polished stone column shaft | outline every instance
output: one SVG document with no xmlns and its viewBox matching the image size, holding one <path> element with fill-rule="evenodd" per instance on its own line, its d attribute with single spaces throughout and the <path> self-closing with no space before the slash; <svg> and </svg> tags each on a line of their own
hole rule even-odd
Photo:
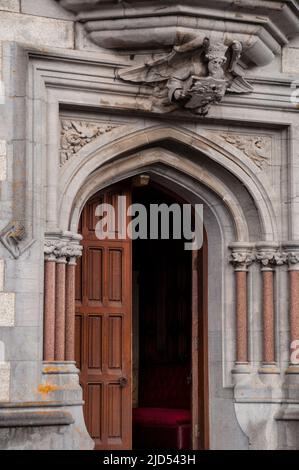
<svg viewBox="0 0 299 470">
<path fill-rule="evenodd" d="M 56 284 L 55 307 L 55 361 L 61 361 L 65 360 L 65 286 L 66 264 L 65 260 L 61 259 L 56 263 Z"/>
<path fill-rule="evenodd" d="M 66 269 L 66 301 L 65 334 L 65 359 L 68 361 L 73 361 L 75 352 L 75 275 L 76 265 L 74 257 L 68 262 Z"/>
<path fill-rule="evenodd" d="M 237 341 L 236 348 L 237 349 L 236 360 L 237 363 L 244 363 L 248 362 L 248 345 L 247 318 L 247 272 L 245 271 L 238 270 L 235 272 L 236 280 L 236 321 L 237 325 L 236 330 Z"/>
<path fill-rule="evenodd" d="M 262 269 L 263 285 L 263 362 L 269 364 L 275 362 L 275 329 L 274 306 L 274 273 L 272 269 L 268 268 Z"/>
<path fill-rule="evenodd" d="M 45 269 L 44 292 L 44 361 L 50 361 L 54 360 L 55 354 L 54 350 L 55 340 L 55 288 L 56 266 L 55 260 L 45 260 Z"/>
</svg>

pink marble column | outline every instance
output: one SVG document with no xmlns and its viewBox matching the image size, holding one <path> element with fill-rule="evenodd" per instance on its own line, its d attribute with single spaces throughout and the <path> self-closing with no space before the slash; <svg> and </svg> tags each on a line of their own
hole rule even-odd
<svg viewBox="0 0 299 470">
<path fill-rule="evenodd" d="M 248 363 L 248 340 L 247 317 L 247 272 L 245 271 L 238 270 L 235 272 L 236 280 L 236 321 L 237 325 L 236 332 L 236 337 L 237 342 L 236 347 L 237 352 L 236 355 L 236 363 Z"/>
<path fill-rule="evenodd" d="M 254 257 L 252 252 L 253 248 L 253 244 L 245 242 L 235 242 L 230 245 L 230 249 L 232 250 L 230 261 L 235 270 L 235 287 L 236 309 L 236 368 L 234 372 L 247 371 L 249 359 L 248 354 L 248 290 L 247 285 L 248 267 L 252 264 Z"/>
<path fill-rule="evenodd" d="M 59 258 L 56 264 L 56 284 L 55 307 L 55 361 L 65 361 L 65 286 L 66 264 L 65 258 L 61 257 L 63 258 Z"/>
<path fill-rule="evenodd" d="M 65 329 L 65 357 L 66 361 L 74 361 L 75 347 L 75 273 L 76 265 L 75 258 L 71 258 L 66 268 L 66 306 Z"/>
<path fill-rule="evenodd" d="M 275 330 L 274 307 L 274 274 L 272 269 L 268 268 L 264 268 L 262 271 L 263 281 L 263 362 L 267 364 L 275 363 Z"/>
<path fill-rule="evenodd" d="M 50 361 L 54 360 L 55 355 L 54 351 L 55 337 L 55 277 L 56 266 L 55 259 L 45 260 L 44 283 L 44 361 Z"/>
</svg>

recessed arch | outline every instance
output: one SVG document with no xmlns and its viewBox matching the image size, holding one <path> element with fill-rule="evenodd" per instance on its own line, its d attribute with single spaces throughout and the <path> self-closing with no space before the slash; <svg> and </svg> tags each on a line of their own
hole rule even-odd
<svg viewBox="0 0 299 470">
<path fill-rule="evenodd" d="M 185 129 L 177 129 L 170 127 L 156 127 L 134 130 L 134 126 L 124 126 L 124 129 L 117 129 L 117 134 L 113 130 L 110 136 L 103 139 L 99 138 L 81 150 L 67 165 L 62 171 L 60 180 L 61 196 L 59 203 L 59 224 L 65 226 L 65 213 L 70 216 L 77 194 L 90 176 L 100 168 L 104 173 L 104 166 L 113 162 L 126 160 L 134 153 L 136 161 L 143 156 L 143 150 L 148 147 L 163 142 L 178 142 L 193 150 L 198 151 L 203 158 L 215 162 L 239 181 L 250 195 L 256 208 L 261 226 L 261 234 L 260 238 L 268 241 L 277 239 L 277 226 L 274 211 L 269 194 L 264 187 L 261 180 L 256 175 L 257 171 L 255 166 L 249 159 L 245 159 L 243 154 L 232 146 L 221 139 L 211 135 L 206 131 L 197 134 Z M 243 241 L 247 239 L 244 231 L 236 230 L 236 241 Z M 237 226 L 239 218 L 230 207 L 234 220 Z M 180 160 L 185 160 L 180 154 L 175 163 L 180 166 Z M 225 204 L 229 206 L 229 200 L 222 196 Z M 231 198 L 230 189 L 226 188 L 227 193 Z M 115 165 L 115 177 L 119 174 Z M 200 170 L 200 158 L 197 165 Z"/>
<path fill-rule="evenodd" d="M 76 230 L 81 210 L 89 198 L 98 190 L 145 170 L 159 174 L 165 179 L 173 180 L 176 174 L 178 186 L 185 189 L 205 202 L 207 206 L 212 207 L 214 203 L 208 200 L 207 196 L 189 188 L 187 181 L 179 183 L 180 175 L 185 175 L 186 179 L 194 178 L 216 195 L 223 204 L 231 215 L 232 220 L 235 226 L 235 236 L 237 240 L 248 241 L 249 237 L 246 221 L 246 217 L 240 205 L 229 188 L 225 186 L 217 178 L 213 177 L 207 172 L 199 168 L 194 164 L 190 166 L 185 159 L 163 149 L 148 149 L 143 151 L 138 154 L 134 154 L 122 161 L 123 160 L 109 164 L 95 172 L 89 177 L 79 191 L 74 205 L 72 210 L 71 225 L 70 230 Z M 171 176 L 170 174 L 166 175 L 159 168 L 159 164 L 163 164 L 166 169 L 172 169 L 176 172 Z"/>
</svg>

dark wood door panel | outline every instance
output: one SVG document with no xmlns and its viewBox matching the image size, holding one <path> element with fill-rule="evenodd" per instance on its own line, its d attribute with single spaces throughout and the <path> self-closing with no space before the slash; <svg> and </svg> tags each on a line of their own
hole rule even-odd
<svg viewBox="0 0 299 470">
<path fill-rule="evenodd" d="M 98 219 L 95 215 L 96 207 L 103 202 L 117 204 L 117 194 L 127 195 L 127 203 L 131 200 L 130 191 L 110 191 L 97 194 L 86 206 L 81 215 L 81 224 L 83 237 L 83 259 L 77 267 L 76 302 L 76 360 L 80 373 L 80 382 L 82 386 L 85 403 L 84 412 L 87 427 L 94 441 L 96 449 L 129 449 L 131 445 L 131 305 L 131 240 L 118 239 L 119 226 L 114 240 L 98 240 L 95 235 L 95 227 Z"/>
</svg>

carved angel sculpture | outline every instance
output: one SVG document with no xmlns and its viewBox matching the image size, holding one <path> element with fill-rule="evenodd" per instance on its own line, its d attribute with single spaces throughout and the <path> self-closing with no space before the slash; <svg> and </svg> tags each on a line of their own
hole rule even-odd
<svg viewBox="0 0 299 470">
<path fill-rule="evenodd" d="M 154 86 L 154 97 L 153 108 L 159 111 L 170 111 L 180 106 L 201 115 L 206 115 L 211 105 L 221 101 L 226 92 L 241 93 L 250 93 L 252 89 L 251 85 L 243 78 L 237 63 L 241 55 L 242 47 L 240 42 L 234 41 L 229 47 L 220 42 L 212 44 L 208 38 L 203 39 L 197 38 L 187 43 L 173 48 L 172 52 L 158 59 L 145 63 L 145 65 L 119 70 L 116 76 L 124 81 L 142 83 Z"/>
</svg>

